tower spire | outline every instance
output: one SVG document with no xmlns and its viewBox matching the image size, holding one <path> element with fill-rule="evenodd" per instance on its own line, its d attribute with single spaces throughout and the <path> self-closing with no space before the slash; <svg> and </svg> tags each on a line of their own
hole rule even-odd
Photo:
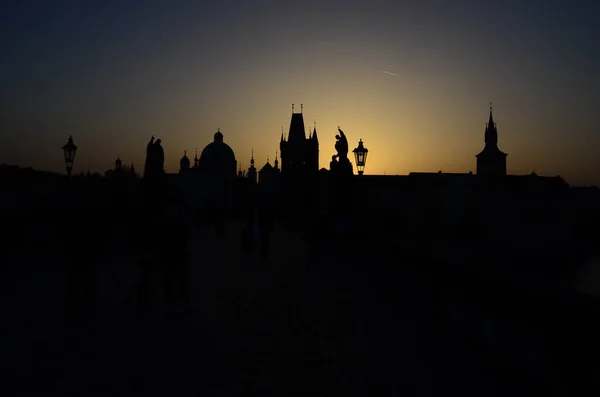
<svg viewBox="0 0 600 397">
<path fill-rule="evenodd" d="M 294 104 L 292 104 L 292 113 L 294 113 Z"/>
<path fill-rule="evenodd" d="M 301 113 L 303 113 L 303 104 L 301 104 Z"/>
<path fill-rule="evenodd" d="M 250 162 L 252 166 L 253 166 L 255 162 L 253 156 L 253 150 L 252 148 L 251 156 L 251 160 Z"/>
</svg>

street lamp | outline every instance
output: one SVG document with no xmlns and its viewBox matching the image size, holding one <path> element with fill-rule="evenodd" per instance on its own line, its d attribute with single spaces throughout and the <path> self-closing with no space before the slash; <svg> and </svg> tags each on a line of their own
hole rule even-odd
<svg viewBox="0 0 600 397">
<path fill-rule="evenodd" d="M 70 136 L 68 140 L 68 143 L 62 147 L 63 151 L 64 151 L 65 163 L 67 174 L 70 177 L 77 149 L 77 145 L 74 145 L 72 136 Z"/>
<path fill-rule="evenodd" d="M 368 151 L 368 149 L 363 146 L 363 142 L 360 138 L 359 143 L 357 148 L 353 149 L 353 151 L 355 158 L 356 164 L 358 171 L 358 175 L 363 175 L 366 163 Z"/>
</svg>

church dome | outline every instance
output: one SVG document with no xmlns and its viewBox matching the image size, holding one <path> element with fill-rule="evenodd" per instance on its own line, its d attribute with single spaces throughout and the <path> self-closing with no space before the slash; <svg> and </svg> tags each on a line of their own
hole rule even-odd
<svg viewBox="0 0 600 397">
<path fill-rule="evenodd" d="M 231 168 L 233 163 L 234 175 L 237 170 L 237 164 L 234 153 L 230 146 L 223 142 L 223 134 L 218 130 L 214 135 L 214 141 L 206 146 L 201 153 L 200 158 L 200 163 L 202 167 L 213 169 L 219 169 L 223 170 Z"/>
</svg>

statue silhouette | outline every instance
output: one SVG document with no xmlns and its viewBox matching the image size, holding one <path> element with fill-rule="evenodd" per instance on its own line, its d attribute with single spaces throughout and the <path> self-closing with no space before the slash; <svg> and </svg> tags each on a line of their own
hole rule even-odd
<svg viewBox="0 0 600 397">
<path fill-rule="evenodd" d="M 161 139 L 158 139 L 154 144 L 154 159 L 156 170 L 157 175 L 162 175 L 164 172 L 164 150 L 162 146 L 161 145 Z"/>
<path fill-rule="evenodd" d="M 152 136 L 148 144 L 147 145 L 146 153 L 146 157 L 144 169 L 144 178 L 147 178 L 151 176 L 152 170 L 151 172 L 153 156 L 154 140 L 154 136 Z"/>
<path fill-rule="evenodd" d="M 336 136 L 336 141 L 335 148 L 337 152 L 337 156 L 340 162 L 344 162 L 345 159 L 347 159 L 348 149 L 348 142 L 346 137 L 344 133 L 341 129 L 337 128 L 340 134 Z"/>
<path fill-rule="evenodd" d="M 154 141 L 154 136 L 152 136 L 150 141 L 147 146 L 145 166 L 144 179 L 154 179 L 164 174 L 164 150 L 161 145 L 162 142 L 161 139 Z"/>
<path fill-rule="evenodd" d="M 332 171 L 336 171 L 337 169 L 338 164 L 339 164 L 337 160 L 337 155 L 333 155 L 330 164 L 330 170 Z"/>
<path fill-rule="evenodd" d="M 330 163 L 330 170 L 339 175 L 350 175 L 353 173 L 352 169 L 352 165 L 347 157 L 348 153 L 348 141 L 343 131 L 338 127 L 339 135 L 335 135 L 336 139 L 335 148 L 337 152 L 337 155 L 332 156 L 332 160 Z"/>
</svg>

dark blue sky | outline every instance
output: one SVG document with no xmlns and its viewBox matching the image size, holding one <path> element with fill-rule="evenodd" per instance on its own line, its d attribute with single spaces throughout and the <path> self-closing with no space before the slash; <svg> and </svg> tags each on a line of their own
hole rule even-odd
<svg viewBox="0 0 600 397">
<path fill-rule="evenodd" d="M 168 170 L 175 171 L 183 150 L 202 149 L 219 127 L 245 167 L 252 147 L 261 161 L 274 156 L 282 126 L 288 127 L 291 103 L 304 103 L 307 122 L 316 117 L 321 141 L 321 162 L 325 166 L 333 149 L 334 130 L 341 124 L 351 140 L 363 139 L 371 152 L 369 173 L 406 173 L 412 171 L 468 171 L 474 168 L 474 155 L 481 150 L 489 100 L 493 101 L 500 137 L 500 148 L 508 153 L 509 173 L 561 174 L 574 183 L 600 183 L 598 155 L 600 140 L 595 120 L 599 101 L 600 35 L 600 5 L 591 1 L 305 1 L 292 3 L 277 1 L 26 1 L 4 1 L 1 15 L 0 96 L 0 161 L 56 170 L 62 169 L 60 147 L 71 133 L 80 147 L 75 169 L 103 171 L 111 166 L 117 156 L 140 165 L 149 134 L 164 137 Z"/>
</svg>

